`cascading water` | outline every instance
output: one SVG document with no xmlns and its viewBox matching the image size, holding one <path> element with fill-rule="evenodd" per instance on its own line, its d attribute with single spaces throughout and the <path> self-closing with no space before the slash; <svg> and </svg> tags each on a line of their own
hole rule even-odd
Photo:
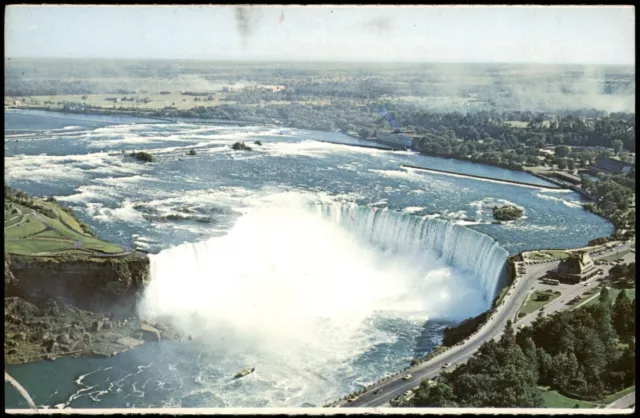
<svg viewBox="0 0 640 418">
<path fill-rule="evenodd" d="M 445 263 L 474 275 L 482 285 L 484 302 L 492 302 L 497 290 L 503 283 L 508 252 L 497 244 L 495 240 L 477 231 L 442 220 L 399 213 L 385 208 L 375 208 L 352 204 L 323 204 L 315 206 L 321 214 L 384 251 L 400 254 L 408 252 L 418 252 L 435 251 Z"/>
<path fill-rule="evenodd" d="M 258 365 L 253 389 L 272 406 L 299 405 L 304 401 L 317 403 L 340 396 L 405 366 L 415 354 L 419 339 L 427 335 L 431 349 L 437 343 L 438 331 L 444 324 L 477 315 L 488 308 L 508 254 L 488 237 L 465 228 L 438 221 L 350 204 L 312 204 L 305 201 L 281 205 L 260 205 L 240 218 L 227 235 L 199 243 L 178 245 L 151 257 L 152 280 L 139 307 L 141 317 L 166 317 L 183 331 L 205 343 L 207 355 L 216 354 L 215 364 L 202 371 L 199 379 L 215 393 L 224 393 L 226 405 L 246 405 L 247 392 L 231 390 L 223 377 L 250 365 Z"/>
<path fill-rule="evenodd" d="M 507 254 L 493 239 L 470 229 L 439 220 L 403 214 L 388 210 L 341 203 L 305 203 L 263 208 L 245 214 L 226 236 L 213 238 L 205 242 L 177 246 L 152 257 L 152 280 L 140 310 L 148 316 L 167 315 L 180 318 L 204 316 L 209 324 L 218 323 L 236 330 L 245 329 L 253 334 L 264 332 L 268 323 L 288 324 L 289 330 L 298 327 L 302 331 L 320 317 L 347 324 L 358 324 L 375 311 L 393 310 L 403 303 L 406 308 L 412 302 L 416 311 L 425 311 L 427 315 L 454 319 L 481 312 L 489 307 L 504 271 Z M 452 306 L 449 313 L 445 299 L 452 297 L 459 301 L 463 295 L 473 301 L 468 309 Z"/>
</svg>

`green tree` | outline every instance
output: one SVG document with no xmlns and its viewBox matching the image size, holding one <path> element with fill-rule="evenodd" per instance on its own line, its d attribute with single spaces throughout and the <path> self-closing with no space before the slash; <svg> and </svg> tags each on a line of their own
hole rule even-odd
<svg viewBox="0 0 640 418">
<path fill-rule="evenodd" d="M 563 170 L 567 168 L 567 164 L 565 159 L 559 159 L 555 161 L 557 165 L 560 170 Z"/>
<path fill-rule="evenodd" d="M 625 291 L 623 289 L 616 298 L 612 313 L 612 317 L 614 328 L 620 338 L 625 338 L 629 336 L 629 334 L 633 335 L 635 328 L 635 318 L 632 314 L 632 304 Z"/>
<path fill-rule="evenodd" d="M 431 386 L 429 385 L 428 381 L 424 380 L 416 391 L 416 395 L 412 400 L 412 405 L 416 407 L 458 407 L 455 396 L 451 387 L 445 383 L 437 383 Z"/>
<path fill-rule="evenodd" d="M 570 151 L 569 147 L 564 145 L 560 145 L 555 147 L 555 155 L 560 158 L 564 158 L 568 156 Z"/>
<path fill-rule="evenodd" d="M 611 302 L 610 292 L 606 286 L 601 289 L 598 299 L 598 300 L 600 304 L 605 304 L 606 306 L 610 306 Z"/>
<path fill-rule="evenodd" d="M 502 337 L 501 335 L 500 343 L 502 347 L 507 348 L 515 346 L 516 342 L 515 333 L 513 328 L 513 324 L 511 320 L 508 320 L 505 327 Z"/>
<path fill-rule="evenodd" d="M 617 156 L 618 155 L 622 152 L 623 147 L 623 143 L 621 140 L 617 139 L 612 141 L 612 145 Z"/>
<path fill-rule="evenodd" d="M 578 369 L 578 362 L 576 357 L 572 352 L 568 354 L 563 352 L 553 357 L 552 366 L 553 370 L 552 387 L 556 389 L 565 389 L 569 388 L 569 382 L 577 375 Z"/>
<path fill-rule="evenodd" d="M 575 161 L 574 159 L 568 159 L 567 161 L 567 165 L 568 169 L 572 171 L 575 170 L 576 166 Z"/>
</svg>

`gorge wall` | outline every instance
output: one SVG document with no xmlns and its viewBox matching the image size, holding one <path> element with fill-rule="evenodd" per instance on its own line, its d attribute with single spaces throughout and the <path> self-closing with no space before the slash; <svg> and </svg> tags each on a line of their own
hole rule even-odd
<svg viewBox="0 0 640 418">
<path fill-rule="evenodd" d="M 135 306 L 138 298 L 150 280 L 149 259 L 144 253 L 133 253 L 119 258 L 78 258 L 74 259 L 16 256 L 5 256 L 5 296 L 17 296 L 25 299 L 44 298 L 59 299 L 72 304 L 79 308 L 107 314 L 112 312 L 117 315 L 127 316 L 136 314 Z"/>
</svg>

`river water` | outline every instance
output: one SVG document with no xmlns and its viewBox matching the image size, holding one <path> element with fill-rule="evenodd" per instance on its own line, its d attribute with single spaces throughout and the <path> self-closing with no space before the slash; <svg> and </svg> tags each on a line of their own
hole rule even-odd
<svg viewBox="0 0 640 418">
<path fill-rule="evenodd" d="M 340 134 L 280 128 L 217 126 L 188 123 L 167 124 L 133 118 L 109 118 L 19 111 L 5 114 L 5 179 L 10 185 L 37 196 L 52 196 L 72 208 L 105 239 L 151 251 L 152 282 L 139 306 L 141 316 L 165 315 L 194 337 L 194 341 L 153 343 L 107 359 L 65 359 L 6 367 L 27 389 L 38 405 L 76 407 L 259 407 L 318 406 L 405 367 L 413 356 L 425 354 L 440 342 L 443 327 L 488 309 L 501 279 L 500 270 L 507 255 L 526 249 L 575 247 L 612 232 L 610 223 L 581 209 L 582 197 L 571 191 L 529 187 L 400 168 L 403 164 L 542 185 L 549 184 L 528 174 L 472 163 L 402 152 L 352 147 L 369 143 Z M 525 217 L 515 222 L 492 224 L 491 207 L 508 203 L 523 208 Z M 134 150 L 152 153 L 157 162 L 144 164 L 124 155 Z M 15 391 L 5 384 L 6 407 L 25 406 Z M 233 373 L 245 367 L 256 367 L 255 374 L 234 381 Z M 239 140 L 253 146 L 253 151 L 234 151 L 229 146 Z"/>
</svg>

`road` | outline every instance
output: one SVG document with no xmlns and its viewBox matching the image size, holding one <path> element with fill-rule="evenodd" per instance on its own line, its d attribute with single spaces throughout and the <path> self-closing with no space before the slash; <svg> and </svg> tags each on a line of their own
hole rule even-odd
<svg viewBox="0 0 640 418">
<path fill-rule="evenodd" d="M 388 402 L 406 391 L 417 387 L 423 378 L 432 378 L 439 374 L 444 364 L 448 363 L 455 365 L 468 358 L 486 341 L 500 336 L 508 320 L 513 320 L 531 288 L 535 283 L 537 278 L 544 275 L 546 271 L 557 266 L 559 261 L 527 266 L 526 273 L 522 276 L 516 278 L 511 289 L 496 310 L 492 318 L 474 335 L 470 337 L 464 344 L 457 346 L 425 363 L 412 367 L 408 372 L 413 376 L 409 381 L 402 380 L 402 374 L 379 385 L 374 386 L 367 392 L 361 395 L 358 400 L 340 405 L 347 407 L 370 407 L 379 406 Z"/>
<path fill-rule="evenodd" d="M 626 409 L 631 408 L 635 406 L 635 391 L 631 393 L 624 396 L 620 398 L 614 402 L 606 406 L 605 409 Z"/>
<path fill-rule="evenodd" d="M 351 402 L 341 401 L 335 405 L 341 407 L 376 407 L 384 405 L 408 390 L 415 389 L 423 379 L 432 379 L 440 373 L 445 363 L 451 364 L 450 368 L 465 362 L 485 342 L 491 339 L 499 339 L 508 320 L 511 319 L 517 327 L 527 325 L 534 321 L 537 315 L 537 311 L 517 320 L 517 313 L 531 290 L 552 288 L 561 291 L 562 295 L 545 306 L 543 312 L 547 315 L 570 307 L 567 303 L 573 298 L 597 286 L 597 280 L 607 275 L 611 266 L 605 265 L 596 267 L 604 269 L 604 274 L 596 276 L 586 281 L 586 286 L 582 284 L 553 286 L 540 284 L 537 279 L 545 275 L 548 270 L 556 268 L 560 261 L 552 261 L 546 263 L 526 265 L 525 275 L 516 277 L 511 288 L 488 322 L 474 335 L 468 338 L 462 345 L 453 347 L 448 351 L 422 364 L 415 366 L 383 383 L 372 386 L 368 391 L 360 395 L 358 399 Z M 594 256 L 595 260 L 629 248 L 632 243 L 627 243 L 610 251 Z M 625 262 L 633 261 L 635 253 L 629 253 L 624 256 Z M 403 376 L 408 373 L 412 375 L 411 379 L 403 381 Z M 523 264 L 517 263 L 516 269 Z"/>
</svg>

